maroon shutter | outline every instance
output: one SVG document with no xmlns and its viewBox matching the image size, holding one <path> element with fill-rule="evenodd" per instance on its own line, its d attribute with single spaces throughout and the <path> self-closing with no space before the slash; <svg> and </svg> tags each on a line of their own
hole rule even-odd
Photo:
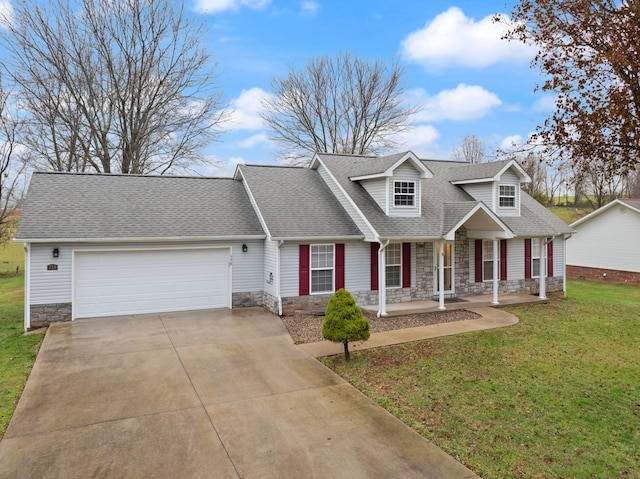
<svg viewBox="0 0 640 479">
<path fill-rule="evenodd" d="M 531 243 L 531 239 L 525 239 L 525 251 L 524 256 L 525 266 L 525 278 L 531 278 L 532 274 L 532 260 Z"/>
<path fill-rule="evenodd" d="M 483 278 L 482 272 L 483 254 L 483 240 L 475 240 L 475 282 L 477 283 L 482 282 Z"/>
<path fill-rule="evenodd" d="M 402 288 L 411 288 L 411 243 L 402 243 Z"/>
<path fill-rule="evenodd" d="M 552 238 L 548 238 L 547 249 L 547 276 L 549 277 L 553 277 L 553 243 Z"/>
<path fill-rule="evenodd" d="M 345 244 L 335 244 L 335 290 L 345 287 Z"/>
<path fill-rule="evenodd" d="M 500 240 L 500 280 L 507 280 L 507 240 Z"/>
<path fill-rule="evenodd" d="M 379 243 L 370 243 L 370 254 L 371 252 L 370 261 L 370 267 L 371 277 L 370 281 L 371 285 L 371 290 L 373 291 L 378 290 L 378 259 Z"/>
<path fill-rule="evenodd" d="M 299 296 L 304 296 L 309 295 L 309 275 L 310 249 L 309 245 L 299 244 Z"/>
</svg>

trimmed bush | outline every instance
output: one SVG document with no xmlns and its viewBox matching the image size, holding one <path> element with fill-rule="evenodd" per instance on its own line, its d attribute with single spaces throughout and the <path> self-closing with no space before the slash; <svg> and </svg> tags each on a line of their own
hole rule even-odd
<svg viewBox="0 0 640 479">
<path fill-rule="evenodd" d="M 349 292 L 341 288 L 332 295 L 328 303 L 325 314 L 325 320 L 323 326 L 323 337 L 330 341 L 344 344 L 345 360 L 349 361 L 350 357 L 348 346 L 349 341 L 366 340 L 370 337 L 370 325 L 368 319 L 364 317 L 361 310 L 356 304 L 355 300 Z"/>
</svg>

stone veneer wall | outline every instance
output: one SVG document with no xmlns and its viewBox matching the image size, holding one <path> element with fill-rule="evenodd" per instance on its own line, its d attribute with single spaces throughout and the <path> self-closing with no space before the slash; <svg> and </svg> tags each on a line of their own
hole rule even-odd
<svg viewBox="0 0 640 479">
<path fill-rule="evenodd" d="M 240 292 L 232 293 L 232 308 L 243 307 L 264 306 L 264 295 L 263 291 L 255 291 L 253 292 Z"/>
<path fill-rule="evenodd" d="M 72 303 L 52 303 L 53 304 L 30 305 L 30 328 L 33 329 L 46 326 L 52 323 L 58 322 L 69 321 L 71 320 L 72 312 Z"/>
</svg>

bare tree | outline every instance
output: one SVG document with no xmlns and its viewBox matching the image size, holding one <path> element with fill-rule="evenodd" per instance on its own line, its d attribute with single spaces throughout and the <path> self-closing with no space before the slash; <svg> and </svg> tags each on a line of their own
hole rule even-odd
<svg viewBox="0 0 640 479">
<path fill-rule="evenodd" d="M 459 145 L 453 148 L 452 157 L 455 161 L 462 161 L 474 164 L 481 163 L 485 160 L 486 154 L 486 149 L 484 144 L 477 135 L 473 134 L 465 135 L 460 141 Z"/>
<path fill-rule="evenodd" d="M 135 173 L 162 173 L 190 166 L 203 160 L 201 149 L 216 137 L 225 116 L 216 82 L 215 66 L 200 42 L 204 24 L 191 22 L 181 2 L 169 0 L 60 0 L 45 3 L 15 0 L 13 4 L 13 18 L 4 34 L 4 39 L 10 53 L 9 68 L 23 101 L 22 107 L 28 112 L 28 126 L 24 135 L 24 142 L 42 166 L 53 170 Z"/>
<path fill-rule="evenodd" d="M 369 62 L 345 53 L 332 58 L 326 55 L 309 59 L 304 68 L 297 70 L 291 65 L 288 75 L 272 80 L 273 96 L 263 101 L 264 111 L 261 117 L 273 131 L 272 138 L 281 145 L 283 152 L 293 161 L 309 157 L 315 152 L 362 154 L 377 153 L 394 147 L 397 134 L 408 129 L 411 116 L 417 112 L 417 108 L 403 105 L 404 88 L 402 84 L 403 71 L 396 62 L 388 64 L 380 60 Z"/>
<path fill-rule="evenodd" d="M 19 122 L 11 107 L 11 94 L 3 82 L 2 75 L 0 71 L 0 245 L 11 239 L 12 227 L 8 220 L 11 212 L 17 205 L 18 197 L 22 176 L 25 170 L 25 163 L 21 157 L 20 146 L 17 139 L 17 135 L 19 128 Z"/>
</svg>

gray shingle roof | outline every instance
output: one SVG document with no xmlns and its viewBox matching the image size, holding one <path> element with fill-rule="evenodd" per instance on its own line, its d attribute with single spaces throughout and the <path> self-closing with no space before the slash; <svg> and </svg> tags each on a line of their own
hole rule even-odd
<svg viewBox="0 0 640 479">
<path fill-rule="evenodd" d="M 363 235 L 324 182 L 317 171 L 300 167 L 281 167 L 240 165 L 239 168 L 256 202 L 272 238 L 305 238 L 309 237 L 344 238 L 349 237 L 362 238 Z"/>
<path fill-rule="evenodd" d="M 137 238 L 199 238 L 264 236 L 264 232 L 252 207 L 241 182 L 224 178 L 214 178 L 56 173 L 33 173 L 16 238 L 30 240 L 55 239 L 76 239 L 81 240 Z"/>
<path fill-rule="evenodd" d="M 388 217 L 360 184 L 348 178 L 368 175 L 378 170 L 378 165 L 368 163 L 375 157 L 326 154 L 318 154 L 318 158 L 326 165 L 343 188 L 369 220 L 382 238 L 440 238 L 447 232 L 446 228 L 461 211 L 445 214 L 445 204 L 471 203 L 468 212 L 476 201 L 459 186 L 451 184 L 453 180 L 494 177 L 510 160 L 485 164 L 471 165 L 458 162 L 422 160 L 428 169 L 433 172 L 433 178 L 421 179 L 421 217 Z M 523 191 L 521 196 L 522 200 L 521 216 L 516 218 L 508 217 L 499 217 L 517 236 L 547 236 L 572 232 L 572 229 Z"/>
</svg>

